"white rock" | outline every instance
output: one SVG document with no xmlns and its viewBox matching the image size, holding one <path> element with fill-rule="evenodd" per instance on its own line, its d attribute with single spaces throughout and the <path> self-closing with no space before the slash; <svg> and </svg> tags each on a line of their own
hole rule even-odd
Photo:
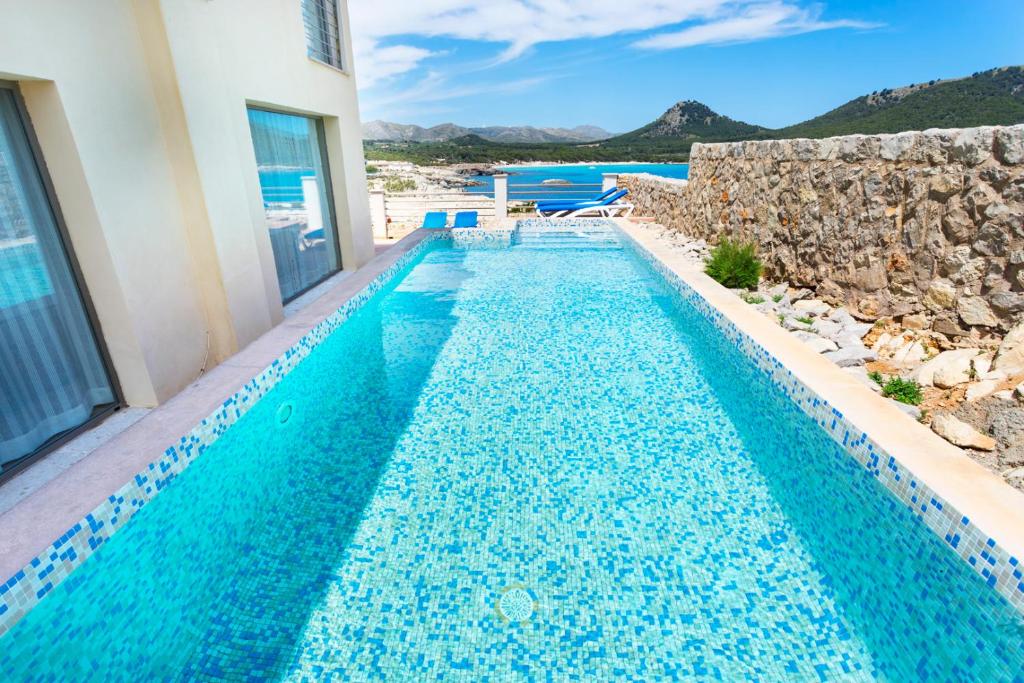
<svg viewBox="0 0 1024 683">
<path fill-rule="evenodd" d="M 934 432 L 953 444 L 962 447 L 990 451 L 995 449 L 996 443 L 992 438 L 979 432 L 969 425 L 950 415 L 942 414 L 934 416 L 931 426 Z"/>
<path fill-rule="evenodd" d="M 851 366 L 842 368 L 843 372 L 851 375 L 857 379 L 866 386 L 876 393 L 881 393 L 882 389 L 880 385 L 869 377 L 867 369 L 862 366 Z"/>
<path fill-rule="evenodd" d="M 1014 399 L 1014 392 L 1011 390 L 1002 390 L 992 394 L 992 398 L 997 398 L 1001 400 L 1005 400 L 1009 401 Z"/>
<path fill-rule="evenodd" d="M 831 307 L 823 301 L 812 299 L 797 300 L 793 305 L 794 309 L 801 313 L 813 316 L 820 316 L 825 315 L 831 311 Z"/>
<path fill-rule="evenodd" d="M 1000 346 L 993 366 L 1010 374 L 1016 374 L 1024 371 L 1024 322 L 1014 327 L 1004 338 Z"/>
<path fill-rule="evenodd" d="M 812 330 L 819 335 L 827 338 L 831 338 L 842 330 L 842 328 L 839 324 L 826 319 L 819 319 L 821 318 L 815 320 L 812 326 Z"/>
<path fill-rule="evenodd" d="M 865 362 L 877 359 L 877 354 L 863 346 L 858 347 L 851 347 L 841 348 L 837 351 L 824 353 L 823 356 L 837 365 L 841 367 L 846 367 L 863 365 Z"/>
<path fill-rule="evenodd" d="M 894 340 L 893 336 L 886 332 L 879 336 L 871 347 L 875 352 L 881 352 L 888 344 Z"/>
<path fill-rule="evenodd" d="M 895 364 L 904 366 L 915 365 L 922 362 L 927 357 L 927 351 L 923 344 L 918 341 L 905 342 L 905 343 L 892 353 L 892 360 Z"/>
<path fill-rule="evenodd" d="M 857 323 L 856 319 L 844 308 L 837 308 L 828 316 L 831 321 L 844 325 L 853 324 Z"/>
<path fill-rule="evenodd" d="M 833 341 L 837 343 L 840 348 L 853 348 L 860 347 L 866 349 L 861 340 L 861 337 L 849 332 L 844 331 L 832 337 Z"/>
<path fill-rule="evenodd" d="M 1024 398 L 1024 381 L 1015 387 L 1013 391 L 1013 395 L 1017 398 Z"/>
<path fill-rule="evenodd" d="M 990 360 L 980 355 L 973 358 L 968 358 L 965 364 L 949 364 L 936 370 L 933 376 L 933 385 L 941 388 L 951 388 L 970 381 L 989 370 Z"/>
<path fill-rule="evenodd" d="M 998 380 L 984 380 L 972 383 L 968 385 L 966 392 L 966 401 L 974 401 L 993 393 L 1000 383 Z"/>
<path fill-rule="evenodd" d="M 838 350 L 838 345 L 834 342 L 811 333 L 802 331 L 798 331 L 793 334 L 813 350 L 819 353 L 823 353 Z"/>
<path fill-rule="evenodd" d="M 918 421 L 921 417 L 921 409 L 915 406 L 897 401 L 893 399 L 889 399 L 892 404 L 913 419 Z"/>
<path fill-rule="evenodd" d="M 935 386 L 935 374 L 941 370 L 945 370 L 944 379 L 948 381 L 954 379 L 958 379 L 961 374 L 966 377 L 969 371 L 971 361 L 978 359 L 981 352 L 979 349 L 955 349 L 940 353 L 936 357 L 925 363 L 912 373 L 911 378 L 923 386 Z M 989 367 L 985 367 L 984 370 L 978 369 L 979 373 L 987 371 Z"/>
<path fill-rule="evenodd" d="M 792 331 L 809 331 L 810 325 L 800 321 L 792 317 L 786 317 L 782 324 L 785 329 Z"/>
</svg>

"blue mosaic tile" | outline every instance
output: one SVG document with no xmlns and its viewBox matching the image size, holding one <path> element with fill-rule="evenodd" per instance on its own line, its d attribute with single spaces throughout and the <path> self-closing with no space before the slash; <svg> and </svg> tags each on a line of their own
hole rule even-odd
<svg viewBox="0 0 1024 683">
<path fill-rule="evenodd" d="M 466 680 L 1020 680 L 1024 621 L 1001 587 L 1019 566 L 951 507 L 682 283 L 622 236 L 606 221 L 521 223 L 528 230 L 578 231 L 552 247 L 526 241 L 455 249 L 452 235 L 440 232 L 279 359 L 27 568 L 0 599 L 20 612 L 0 642 L 0 667 L 11 680 L 76 680 L 110 670 L 127 679 Z"/>
</svg>

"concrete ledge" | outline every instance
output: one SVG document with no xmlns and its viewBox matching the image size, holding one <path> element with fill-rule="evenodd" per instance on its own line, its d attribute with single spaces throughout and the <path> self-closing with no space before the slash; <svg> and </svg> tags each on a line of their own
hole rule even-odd
<svg viewBox="0 0 1024 683">
<path fill-rule="evenodd" d="M 616 223 L 627 235 L 656 258 L 743 332 L 748 335 L 784 365 L 803 384 L 842 413 L 845 419 L 867 434 L 887 454 L 964 516 L 1012 557 L 1024 559 L 1024 495 L 924 426 L 913 420 L 832 363 L 811 350 L 794 337 L 674 252 L 646 230 L 620 218 Z"/>
<path fill-rule="evenodd" d="M 0 515 L 0 574 L 4 579 L 15 574 L 138 473 L 163 456 L 165 450 L 221 406 L 230 397 L 308 333 L 425 239 L 430 232 L 417 230 L 342 280 L 319 298 L 195 381 L 189 387 L 101 446 Z M 18 482 L 16 477 L 4 486 Z"/>
</svg>

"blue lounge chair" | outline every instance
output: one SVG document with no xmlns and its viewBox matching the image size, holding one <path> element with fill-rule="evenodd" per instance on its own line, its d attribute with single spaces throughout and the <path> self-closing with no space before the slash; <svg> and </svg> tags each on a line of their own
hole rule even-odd
<svg viewBox="0 0 1024 683">
<path fill-rule="evenodd" d="M 587 216 L 596 216 L 609 218 L 617 216 L 629 217 L 634 209 L 634 205 L 619 201 L 628 194 L 628 190 L 623 189 L 607 196 L 599 201 L 567 202 L 546 204 L 543 208 L 538 207 L 538 214 L 543 217 L 572 218 Z"/>
<path fill-rule="evenodd" d="M 423 229 L 443 229 L 447 227 L 447 213 L 442 211 L 437 212 L 426 212 L 422 226 Z"/>
<path fill-rule="evenodd" d="M 605 199 L 619 190 L 617 187 L 613 187 L 597 196 L 590 199 L 584 200 L 553 199 L 541 200 L 537 201 L 536 206 L 538 210 L 543 210 L 548 206 L 554 206 L 577 203 L 581 201 L 592 201 L 599 202 Z"/>
<path fill-rule="evenodd" d="M 478 227 L 478 212 L 474 211 L 464 211 L 462 212 L 457 212 L 455 218 L 453 228 L 474 228 Z"/>
</svg>

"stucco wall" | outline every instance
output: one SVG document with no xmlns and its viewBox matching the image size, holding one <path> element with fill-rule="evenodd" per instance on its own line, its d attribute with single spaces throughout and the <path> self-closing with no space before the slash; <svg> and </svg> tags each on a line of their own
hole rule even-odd
<svg viewBox="0 0 1024 683">
<path fill-rule="evenodd" d="M 156 405 L 281 320 L 283 315 L 246 113 L 247 103 L 323 117 L 344 268 L 355 268 L 372 258 L 373 250 L 354 76 L 307 58 L 300 3 L 295 0 L 154 0 L 87 2 L 48 0 L 0 0 L 0 78 L 19 82 L 108 348 L 129 405 Z M 346 33 L 347 65 L 352 65 L 351 40 Z"/>
<path fill-rule="evenodd" d="M 834 303 L 846 303 L 864 319 L 924 312 L 935 330 L 948 334 L 1007 330 L 1024 316 L 1024 126 L 916 132 L 888 135 L 694 145 L 688 183 L 684 186 L 646 176 L 622 176 L 619 183 L 629 188 L 639 212 L 687 234 L 715 241 L 724 236 L 757 241 L 769 277 L 812 288 Z"/>
</svg>

